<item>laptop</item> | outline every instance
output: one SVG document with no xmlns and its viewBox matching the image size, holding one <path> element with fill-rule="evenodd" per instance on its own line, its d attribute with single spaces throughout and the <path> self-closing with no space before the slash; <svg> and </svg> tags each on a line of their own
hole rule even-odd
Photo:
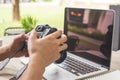
<svg viewBox="0 0 120 80">
<path fill-rule="evenodd" d="M 114 12 L 111 10 L 104 10 L 81 8 L 73 8 L 67 7 L 66 9 L 65 7 L 64 25 L 64 32 L 68 37 L 68 42 L 67 40 L 68 47 L 67 52 L 67 56 L 65 60 L 65 61 L 60 64 L 54 64 L 54 63 L 47 67 L 45 73 L 44 72 L 44 77 L 49 80 L 79 80 L 95 75 L 102 73 L 103 73 L 110 70 L 111 55 L 112 47 L 112 41 L 114 22 Z"/>
</svg>

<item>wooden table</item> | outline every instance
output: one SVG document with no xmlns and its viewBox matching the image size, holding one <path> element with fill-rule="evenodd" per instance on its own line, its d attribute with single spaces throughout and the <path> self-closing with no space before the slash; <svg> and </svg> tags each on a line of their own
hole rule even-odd
<svg viewBox="0 0 120 80">
<path fill-rule="evenodd" d="M 0 70 L 0 76 L 2 76 L 9 79 L 10 78 L 14 75 L 15 75 L 18 70 L 20 70 L 20 68 L 21 68 L 25 65 L 23 64 L 22 64 L 20 60 L 17 58 L 13 58 L 8 64 L 1 72 Z M 116 53 L 115 51 L 112 51 L 112 55 L 111 66 L 111 70 L 114 70 L 119 69 L 120 71 L 120 53 Z M 5 45 L 11 42 L 14 37 L 15 36 L 9 36 L 7 37 L 1 37 L 3 41 L 3 44 L 1 45 Z"/>
</svg>

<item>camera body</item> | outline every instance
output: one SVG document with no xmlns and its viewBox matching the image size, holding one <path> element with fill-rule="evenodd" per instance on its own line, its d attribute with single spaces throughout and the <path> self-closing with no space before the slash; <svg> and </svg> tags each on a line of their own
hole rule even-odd
<svg viewBox="0 0 120 80">
<path fill-rule="evenodd" d="M 55 28 L 50 27 L 48 24 L 44 24 L 46 25 L 37 25 L 37 27 L 35 29 L 36 33 L 37 31 L 39 35 L 38 34 L 38 38 L 41 38 L 50 34 L 58 30 Z M 58 60 L 57 60 L 54 62 L 58 64 L 64 61 L 66 57 L 66 55 L 67 55 L 65 50 L 60 52 L 61 56 Z M 59 36 L 58 38 L 60 38 Z"/>
</svg>

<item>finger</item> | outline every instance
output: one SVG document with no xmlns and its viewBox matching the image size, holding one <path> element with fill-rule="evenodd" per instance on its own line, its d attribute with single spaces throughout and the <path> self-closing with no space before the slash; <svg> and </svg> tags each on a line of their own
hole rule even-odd
<svg viewBox="0 0 120 80">
<path fill-rule="evenodd" d="M 27 33 L 26 35 L 29 36 L 34 29 L 33 30 Z"/>
<path fill-rule="evenodd" d="M 29 40 L 30 39 L 32 40 L 37 39 L 38 33 L 34 30 L 32 30 L 29 36 Z"/>
<path fill-rule="evenodd" d="M 18 34 L 15 38 L 15 41 L 23 41 L 28 38 L 27 37 L 24 33 L 19 35 Z"/>
<path fill-rule="evenodd" d="M 55 38 L 57 38 L 61 36 L 62 32 L 62 30 L 59 30 L 55 31 L 55 32 L 50 34 L 49 36 Z"/>
<path fill-rule="evenodd" d="M 28 36 L 25 34 L 21 34 L 22 41 L 23 40 L 28 39 Z"/>
<path fill-rule="evenodd" d="M 60 39 L 57 40 L 61 43 L 59 44 L 62 44 L 67 41 L 67 36 L 63 34 Z"/>
<path fill-rule="evenodd" d="M 26 34 L 25 33 L 25 38 L 28 39 L 30 37 Z"/>
<path fill-rule="evenodd" d="M 63 51 L 63 50 L 67 49 L 68 45 L 67 44 L 63 44 L 59 47 L 59 51 Z"/>
</svg>

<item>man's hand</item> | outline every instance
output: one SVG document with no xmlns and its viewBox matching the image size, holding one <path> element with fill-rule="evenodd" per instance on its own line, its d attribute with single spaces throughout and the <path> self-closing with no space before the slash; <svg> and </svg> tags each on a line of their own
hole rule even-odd
<svg viewBox="0 0 120 80">
<path fill-rule="evenodd" d="M 8 45 L 8 51 L 10 56 L 14 56 L 17 57 L 24 56 L 22 55 L 28 56 L 28 52 L 27 49 L 23 49 L 25 39 L 26 41 L 28 37 L 26 36 L 28 35 L 22 34 L 16 36 L 15 37 L 12 42 Z"/>
<path fill-rule="evenodd" d="M 61 30 L 59 30 L 55 32 L 48 35 L 44 37 L 40 38 L 36 37 L 38 36 L 37 32 L 33 31 L 30 36 L 28 42 L 28 51 L 31 59 L 32 58 L 33 60 L 33 55 L 37 61 L 37 59 L 40 60 L 42 62 L 43 62 L 44 67 L 48 66 L 50 64 L 56 60 L 60 58 L 60 52 L 65 49 L 67 48 L 67 44 L 63 43 L 66 42 L 67 38 L 64 34 L 63 35 Z M 61 38 L 57 38 L 59 37 L 61 36 Z"/>
<path fill-rule="evenodd" d="M 0 47 L 0 61 L 1 61 L 7 58 L 13 57 L 17 57 L 24 56 L 22 55 L 28 56 L 28 52 L 27 49 L 22 49 L 24 44 L 24 41 L 27 40 L 28 37 L 24 34 L 22 34 L 15 36 L 15 37 L 10 44 L 4 45 Z"/>
<path fill-rule="evenodd" d="M 46 67 L 50 64 L 59 59 L 61 55 L 60 54 L 61 51 L 67 48 L 67 44 L 65 43 L 67 39 L 66 35 L 62 34 L 62 31 L 60 30 L 57 31 L 41 38 L 38 38 L 38 33 L 33 30 L 30 35 L 28 41 L 28 49 L 30 60 L 29 58 L 29 63 L 27 68 L 23 74 L 20 78 L 19 80 L 42 80 L 42 77 L 45 70 L 45 66 Z M 61 38 L 58 38 L 59 37 Z"/>
</svg>

